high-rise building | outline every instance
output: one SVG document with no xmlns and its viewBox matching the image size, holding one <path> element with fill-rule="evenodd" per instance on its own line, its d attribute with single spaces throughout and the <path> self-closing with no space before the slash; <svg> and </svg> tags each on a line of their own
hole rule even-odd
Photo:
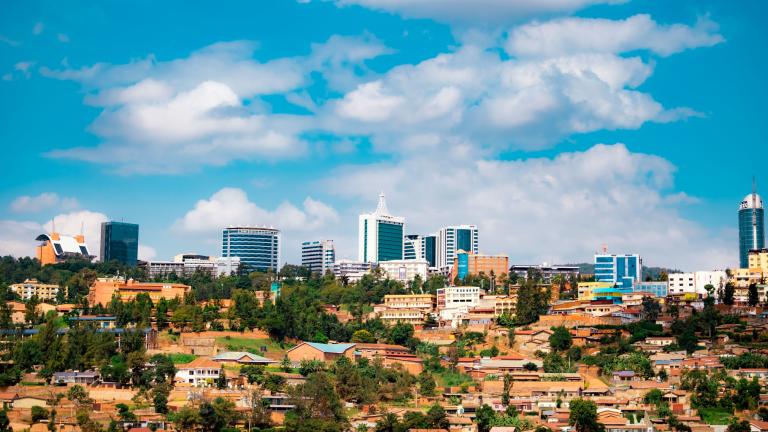
<svg viewBox="0 0 768 432">
<path fill-rule="evenodd" d="M 306 267 L 310 272 L 324 274 L 328 270 L 332 270 L 335 259 L 335 249 L 333 240 L 322 240 L 318 241 L 308 241 L 302 243 L 302 256 L 301 260 L 302 266 Z"/>
<path fill-rule="evenodd" d="M 426 260 L 429 264 L 429 267 L 432 268 L 436 267 L 436 246 L 437 236 L 433 234 L 422 236 L 422 240 L 421 244 L 422 250 L 422 258 Z"/>
<path fill-rule="evenodd" d="M 765 248 L 764 219 L 764 212 L 763 203 L 761 197 L 754 191 L 745 197 L 740 204 L 738 213 L 739 227 L 739 258 L 740 268 L 747 268 L 748 264 L 748 254 L 750 250 L 757 250 Z"/>
<path fill-rule="evenodd" d="M 436 248 L 436 234 L 424 235 L 411 234 L 404 237 L 404 252 L 403 259 L 410 260 L 418 259 L 427 261 L 430 268 L 434 268 L 436 264 L 435 254 Z"/>
<path fill-rule="evenodd" d="M 474 225 L 459 225 L 444 227 L 438 232 L 436 240 L 436 267 L 442 271 L 450 270 L 453 264 L 456 252 L 461 250 L 475 254 L 479 254 L 478 228 Z"/>
<path fill-rule="evenodd" d="M 222 257 L 239 257 L 241 266 L 247 271 L 264 271 L 271 270 L 275 272 L 279 271 L 281 240 L 280 230 L 274 228 L 258 227 L 230 227 L 223 230 L 222 245 Z"/>
<path fill-rule="evenodd" d="M 379 202 L 375 212 L 368 214 L 360 214 L 359 219 L 359 262 L 378 262 L 403 259 L 405 219 L 401 217 L 392 216 L 387 209 L 385 198 L 383 192 L 379 197 Z"/>
<path fill-rule="evenodd" d="M 100 254 L 102 262 L 116 261 L 129 266 L 135 266 L 137 262 L 138 250 L 139 225 L 130 223 L 110 221 L 101 223 L 101 243 Z"/>
<path fill-rule="evenodd" d="M 615 284 L 621 288 L 627 289 L 631 289 L 635 282 L 641 281 L 642 269 L 642 261 L 637 254 L 616 255 L 602 254 L 596 254 L 594 257 L 595 273 L 595 281 L 600 282 L 606 282 Z"/>
</svg>

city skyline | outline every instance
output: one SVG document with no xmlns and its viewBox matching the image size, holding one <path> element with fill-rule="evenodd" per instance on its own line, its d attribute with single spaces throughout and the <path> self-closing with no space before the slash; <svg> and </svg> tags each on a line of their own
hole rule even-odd
<svg viewBox="0 0 768 432">
<path fill-rule="evenodd" d="M 357 257 L 357 215 L 374 207 L 380 191 L 407 221 L 406 234 L 428 234 L 448 225 L 473 224 L 482 232 L 481 254 L 509 254 L 510 263 L 587 263 L 605 243 L 611 253 L 639 253 L 646 265 L 695 270 L 735 267 L 740 263 L 736 211 L 756 175 L 758 193 L 767 182 L 759 161 L 766 159 L 768 130 L 761 117 L 766 85 L 759 76 L 767 60 L 752 53 L 768 35 L 759 18 L 768 12 L 762 2 L 681 1 L 671 5 L 593 0 L 539 11 L 533 2 L 524 12 L 498 5 L 495 19 L 469 12 L 460 5 L 443 8 L 377 5 L 376 1 L 243 3 L 238 14 L 209 7 L 191 11 L 176 4 L 134 3 L 129 11 L 117 5 L 14 4 L 0 20 L 0 114 L 5 121 L 0 141 L 9 152 L 0 199 L 0 254 L 34 255 L 37 235 L 53 230 L 73 235 L 82 229 L 91 252 L 98 253 L 101 222 L 126 221 L 141 225 L 139 259 L 167 259 L 183 251 L 219 256 L 222 228 L 239 225 L 267 225 L 281 229 L 282 263 L 300 263 L 302 241 L 333 238 L 338 259 Z M 156 18 L 172 10 L 179 12 L 172 23 Z M 573 40 L 571 30 L 597 36 Z M 131 23 L 142 22 L 142 35 L 135 36 Z"/>
</svg>

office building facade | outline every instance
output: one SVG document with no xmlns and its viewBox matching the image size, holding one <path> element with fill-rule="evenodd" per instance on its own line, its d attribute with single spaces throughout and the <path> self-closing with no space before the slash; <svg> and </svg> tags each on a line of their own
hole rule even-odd
<svg viewBox="0 0 768 432">
<path fill-rule="evenodd" d="M 594 255 L 595 277 L 595 281 L 613 283 L 624 289 L 631 289 L 635 282 L 641 281 L 642 269 L 642 262 L 638 254 L 617 255 L 601 254 Z"/>
<path fill-rule="evenodd" d="M 280 261 L 281 235 L 279 229 L 262 227 L 230 227 L 223 230 L 222 241 L 222 257 L 239 257 L 241 266 L 247 271 L 278 271 Z"/>
<path fill-rule="evenodd" d="M 574 277 L 578 280 L 580 274 L 578 266 L 554 265 L 540 264 L 542 265 L 512 265 L 509 270 L 510 276 L 514 273 L 519 278 L 525 279 L 532 270 L 540 273 L 544 283 L 550 283 L 555 276 L 563 277 L 567 281 Z"/>
<path fill-rule="evenodd" d="M 436 267 L 443 271 L 449 270 L 453 265 L 455 256 L 457 251 L 461 250 L 475 254 L 479 254 L 479 247 L 478 228 L 474 225 L 459 225 L 457 226 L 450 226 L 442 228 L 437 234 L 436 241 Z"/>
<path fill-rule="evenodd" d="M 762 199 L 755 191 L 745 197 L 740 204 L 738 213 L 739 233 L 739 260 L 740 268 L 749 268 L 748 255 L 750 250 L 757 250 L 765 248 L 764 217 L 764 211 Z"/>
<path fill-rule="evenodd" d="M 413 281 L 417 275 L 423 282 L 427 279 L 428 269 L 428 264 L 426 260 L 420 259 L 407 259 L 405 260 L 393 260 L 381 262 L 378 265 L 379 267 L 389 279 L 396 280 L 403 283 L 407 283 Z"/>
<path fill-rule="evenodd" d="M 450 280 L 452 283 L 456 278 L 463 279 L 469 275 L 478 275 L 482 273 L 487 276 L 493 275 L 496 282 L 500 281 L 503 274 L 507 274 L 509 266 L 508 264 L 509 260 L 507 255 L 487 255 L 470 253 L 460 250 L 455 255 L 454 262 L 451 269 Z M 488 289 L 491 287 L 483 287 Z"/>
<path fill-rule="evenodd" d="M 332 240 L 321 240 L 319 241 L 308 241 L 302 243 L 302 256 L 301 260 L 302 266 L 306 267 L 310 272 L 323 274 L 332 269 L 335 262 L 335 248 Z"/>
<path fill-rule="evenodd" d="M 138 257 L 139 228 L 138 224 L 111 221 L 101 223 L 101 240 L 100 257 L 103 262 L 116 261 L 129 266 L 136 266 Z"/>
<path fill-rule="evenodd" d="M 668 295 L 674 295 L 695 294 L 700 297 L 704 297 L 708 296 L 707 285 L 712 285 L 714 292 L 724 286 L 727 281 L 727 275 L 725 271 L 715 270 L 717 271 L 700 271 L 688 273 L 673 273 L 668 275 L 668 282 L 669 286 Z"/>
<path fill-rule="evenodd" d="M 71 235 L 66 235 L 55 232 L 40 234 L 36 239 L 39 243 L 36 247 L 36 256 L 42 266 L 63 262 L 70 258 L 74 258 L 90 260 L 94 257 L 91 253 L 87 245 L 83 234 Z"/>
<path fill-rule="evenodd" d="M 384 195 L 380 194 L 377 209 L 372 213 L 359 215 L 359 240 L 358 257 L 359 261 L 369 263 L 403 259 L 404 245 L 405 218 L 393 216 L 388 211 Z"/>
</svg>

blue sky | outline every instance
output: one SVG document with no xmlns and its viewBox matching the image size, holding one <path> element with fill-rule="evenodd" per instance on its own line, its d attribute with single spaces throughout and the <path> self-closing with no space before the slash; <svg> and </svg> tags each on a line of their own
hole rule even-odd
<svg viewBox="0 0 768 432">
<path fill-rule="evenodd" d="M 0 254 L 31 255 L 36 234 L 55 217 L 59 231 L 78 231 L 82 223 L 94 249 L 98 223 L 107 218 L 141 224 L 142 256 L 164 259 L 183 251 L 218 254 L 220 229 L 229 224 L 272 225 L 284 230 L 283 257 L 296 263 L 301 240 L 334 238 L 340 257 L 356 257 L 357 213 L 373 210 L 379 190 L 386 192 L 391 212 L 406 217 L 408 232 L 429 233 L 446 224 L 473 223 L 480 227 L 481 253 L 508 253 L 513 262 L 585 262 L 605 243 L 611 252 L 641 252 L 647 264 L 691 269 L 724 268 L 737 262 L 736 209 L 755 175 L 759 186 L 767 183 L 764 167 L 768 137 L 764 105 L 768 90 L 763 76 L 768 29 L 760 22 L 768 7 L 761 1 L 478 0 L 474 2 L 423 0 L 265 1 L 253 2 L 6 2 L 0 21 L 0 142 L 6 151 L 0 200 Z"/>
</svg>

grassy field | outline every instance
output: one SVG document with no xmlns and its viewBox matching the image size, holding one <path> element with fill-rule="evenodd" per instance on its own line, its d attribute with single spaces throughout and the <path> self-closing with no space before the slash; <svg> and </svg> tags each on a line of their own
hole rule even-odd
<svg viewBox="0 0 768 432">
<path fill-rule="evenodd" d="M 188 363 L 196 359 L 198 357 L 192 354 L 180 353 L 172 353 L 168 355 L 174 364 L 183 364 Z"/>
<path fill-rule="evenodd" d="M 294 346 L 291 344 L 281 344 L 270 339 L 259 339 L 227 337 L 220 337 L 215 339 L 218 346 L 222 346 L 231 351 L 244 351 L 253 353 L 258 355 L 262 354 L 261 347 L 266 347 L 267 351 L 271 353 L 277 352 L 282 353 Z"/>
<path fill-rule="evenodd" d="M 459 386 L 463 384 L 470 384 L 473 382 L 472 378 L 467 375 L 447 370 L 442 372 L 434 374 L 438 385 L 445 386 Z"/>
<path fill-rule="evenodd" d="M 698 411 L 703 421 L 708 424 L 715 425 L 728 425 L 730 418 L 734 415 L 729 411 L 722 408 L 703 408 Z"/>
</svg>

